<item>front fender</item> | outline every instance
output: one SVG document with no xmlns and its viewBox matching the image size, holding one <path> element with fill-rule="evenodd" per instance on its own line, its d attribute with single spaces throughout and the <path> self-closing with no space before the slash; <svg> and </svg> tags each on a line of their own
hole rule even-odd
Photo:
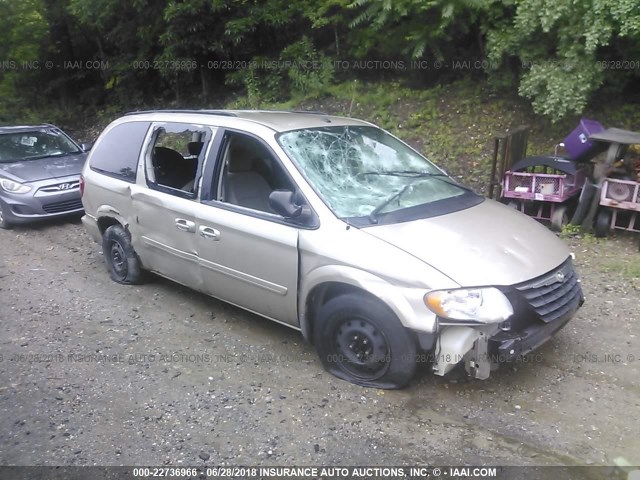
<svg viewBox="0 0 640 480">
<path fill-rule="evenodd" d="M 404 326 L 415 331 L 431 333 L 437 331 L 437 318 L 424 304 L 423 298 L 427 290 L 423 287 L 410 288 L 393 285 L 382 278 L 373 274 L 353 267 L 342 265 L 324 265 L 307 272 L 301 279 L 298 310 L 301 330 L 307 335 L 311 330 L 309 323 L 311 319 L 307 311 L 309 295 L 317 288 L 325 284 L 342 284 L 360 289 L 376 297 L 386 304 L 396 315 Z"/>
</svg>

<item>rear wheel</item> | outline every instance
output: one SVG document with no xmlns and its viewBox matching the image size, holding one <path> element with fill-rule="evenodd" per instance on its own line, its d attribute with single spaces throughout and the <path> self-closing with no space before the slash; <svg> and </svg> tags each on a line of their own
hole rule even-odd
<svg viewBox="0 0 640 480">
<path fill-rule="evenodd" d="M 104 257 L 111 277 L 115 282 L 123 284 L 134 284 L 141 283 L 142 279 L 142 273 L 141 263 L 131 243 L 130 236 L 128 232 L 120 225 L 112 225 L 104 231 L 102 244 Z"/>
<path fill-rule="evenodd" d="M 555 207 L 551 216 L 551 226 L 554 231 L 562 231 L 562 228 L 568 224 L 569 220 L 566 205 L 561 205 Z"/>
<path fill-rule="evenodd" d="M 334 375 L 340 378 L 362 386 L 387 389 L 401 388 L 407 384 L 413 376 L 416 368 L 416 345 L 415 340 L 390 309 L 380 301 L 362 294 L 344 294 L 330 300 L 320 308 L 317 314 L 315 326 L 315 342 L 318 353 L 326 369 Z"/>
<path fill-rule="evenodd" d="M 611 211 L 607 208 L 601 208 L 597 215 L 595 225 L 595 237 L 606 237 L 610 231 L 611 225 L 611 219 L 612 215 Z"/>
</svg>

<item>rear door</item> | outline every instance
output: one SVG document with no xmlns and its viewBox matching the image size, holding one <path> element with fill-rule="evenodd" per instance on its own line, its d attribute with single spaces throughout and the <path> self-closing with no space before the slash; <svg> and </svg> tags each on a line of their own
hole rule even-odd
<svg viewBox="0 0 640 480">
<path fill-rule="evenodd" d="M 204 161 L 214 131 L 210 127 L 192 124 L 167 122 L 153 124 L 144 154 L 144 175 L 139 175 L 139 180 L 132 190 L 133 209 L 136 215 L 135 227 L 140 244 L 136 247 L 146 268 L 185 285 L 199 289 L 203 286 L 199 268 L 196 237 L 197 225 L 196 213 L 199 207 L 199 182 Z"/>
<path fill-rule="evenodd" d="M 227 131 L 220 134 L 217 162 L 208 162 L 203 182 L 203 192 L 207 192 L 198 213 L 197 247 L 205 290 L 212 295 L 285 324 L 297 325 L 298 243 L 298 227 L 286 221 L 270 209 L 268 202 L 269 193 L 276 189 L 294 189 L 292 182 L 276 156 L 267 145 L 257 138 L 242 133 Z"/>
</svg>

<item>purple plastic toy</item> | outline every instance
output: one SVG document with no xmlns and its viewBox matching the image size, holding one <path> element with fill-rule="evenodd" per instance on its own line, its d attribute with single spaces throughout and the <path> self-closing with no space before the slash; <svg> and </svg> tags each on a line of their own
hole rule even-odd
<svg viewBox="0 0 640 480">
<path fill-rule="evenodd" d="M 594 144 L 589 138 L 590 135 L 601 132 L 605 129 L 598 121 L 587 119 L 581 119 L 579 124 L 564 140 L 565 148 L 572 160 L 575 160 L 584 155 L 593 148 Z"/>
</svg>

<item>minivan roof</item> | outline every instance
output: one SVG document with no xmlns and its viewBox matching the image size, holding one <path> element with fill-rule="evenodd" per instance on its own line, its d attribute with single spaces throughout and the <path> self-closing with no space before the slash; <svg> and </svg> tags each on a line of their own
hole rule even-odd
<svg viewBox="0 0 640 480">
<path fill-rule="evenodd" d="M 321 112 L 272 111 L 268 110 L 155 110 L 128 112 L 126 116 L 152 117 L 150 119 L 159 120 L 167 114 L 192 115 L 201 117 L 200 121 L 206 122 L 205 118 L 210 116 L 231 117 L 260 124 L 278 132 L 307 128 L 352 125 L 371 125 L 366 122 L 352 118 L 329 115 Z"/>
</svg>

